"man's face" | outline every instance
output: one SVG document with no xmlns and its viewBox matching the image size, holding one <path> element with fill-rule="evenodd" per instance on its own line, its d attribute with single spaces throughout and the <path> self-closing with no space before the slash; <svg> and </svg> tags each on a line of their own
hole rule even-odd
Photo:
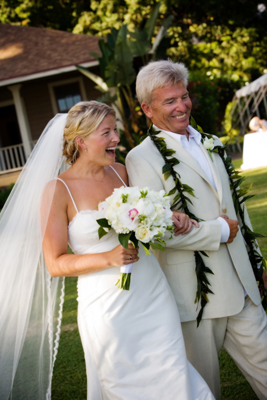
<svg viewBox="0 0 267 400">
<path fill-rule="evenodd" d="M 152 94 L 152 99 L 151 104 L 143 103 L 141 106 L 146 115 L 151 119 L 154 125 L 163 130 L 170 131 L 175 133 L 187 135 L 186 129 L 189 125 L 189 121 L 192 105 L 188 92 L 182 81 L 178 82 L 178 83 L 155 89 Z"/>
</svg>

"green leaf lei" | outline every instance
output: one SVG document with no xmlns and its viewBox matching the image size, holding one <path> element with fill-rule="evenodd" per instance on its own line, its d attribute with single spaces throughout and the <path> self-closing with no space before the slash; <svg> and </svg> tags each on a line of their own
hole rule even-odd
<svg viewBox="0 0 267 400">
<path fill-rule="evenodd" d="M 172 209 L 176 208 L 181 209 L 191 218 L 201 222 L 201 219 L 194 215 L 190 210 L 187 203 L 192 203 L 191 199 L 187 195 L 187 193 L 194 197 L 195 197 L 193 188 L 181 182 L 179 173 L 173 168 L 181 162 L 172 155 L 176 153 L 173 149 L 168 149 L 164 139 L 157 136 L 161 131 L 155 131 L 152 125 L 149 128 L 148 133 L 151 139 L 161 154 L 165 162 L 165 164 L 162 169 L 163 174 L 166 181 L 171 175 L 175 183 L 175 185 L 167 195 L 173 195 L 177 192 L 174 198 L 174 202 L 172 206 Z M 210 288 L 210 283 L 206 275 L 207 274 L 213 274 L 212 270 L 206 266 L 201 255 L 208 257 L 206 253 L 202 251 L 195 251 L 194 254 L 195 255 L 197 283 L 197 290 L 195 299 L 195 303 L 200 303 L 201 307 L 197 317 L 197 326 L 199 326 L 200 321 L 201 321 L 204 309 L 208 301 L 208 293 L 214 294 Z"/>
<path fill-rule="evenodd" d="M 254 232 L 245 224 L 244 207 L 244 201 L 254 196 L 247 196 L 250 187 L 239 187 L 245 178 L 240 175 L 234 168 L 231 162 L 231 157 L 226 155 L 225 150 L 225 146 L 221 145 L 214 147 L 211 151 L 218 154 L 222 160 L 230 180 L 230 187 L 232 191 L 232 195 L 236 213 L 239 216 L 242 223 L 241 232 L 244 238 L 248 248 L 248 254 L 262 298 L 262 304 L 265 310 L 267 306 L 267 291 L 265 290 L 262 277 L 263 269 L 266 269 L 266 262 L 256 249 L 258 246 L 256 240 L 257 237 L 263 237 L 263 235 Z M 176 208 L 185 212 L 191 218 L 201 222 L 201 219 L 196 216 L 190 211 L 188 203 L 192 203 L 191 199 L 187 197 L 187 193 L 195 197 L 193 188 L 181 182 L 179 173 L 175 171 L 174 167 L 180 163 L 178 159 L 174 157 L 175 151 L 167 148 L 164 138 L 157 136 L 162 131 L 155 131 L 152 125 L 148 129 L 148 134 L 162 156 L 165 162 L 162 172 L 166 181 L 171 175 L 175 183 L 174 187 L 167 195 L 174 195 L 177 191 L 172 208 Z M 205 265 L 202 255 L 208 257 L 204 251 L 194 251 L 196 266 L 195 270 L 197 278 L 197 289 L 195 303 L 201 306 L 200 310 L 197 316 L 197 325 L 198 327 L 202 318 L 204 309 L 208 301 L 208 293 L 214 294 L 210 288 L 210 283 L 206 274 L 213 274 L 212 270 Z M 190 125 L 200 132 L 202 137 L 201 141 L 204 142 L 205 138 L 214 139 L 212 135 L 204 133 L 202 129 L 197 125 L 191 116 Z"/>
</svg>

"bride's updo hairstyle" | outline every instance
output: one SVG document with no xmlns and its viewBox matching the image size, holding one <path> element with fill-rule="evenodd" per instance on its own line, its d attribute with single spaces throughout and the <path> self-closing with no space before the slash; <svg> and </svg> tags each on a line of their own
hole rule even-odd
<svg viewBox="0 0 267 400">
<path fill-rule="evenodd" d="M 97 129 L 106 116 L 111 115 L 115 117 L 115 113 L 114 109 L 106 104 L 95 101 L 84 101 L 76 104 L 69 110 L 64 130 L 63 145 L 63 154 L 66 158 L 66 163 L 70 164 L 72 165 L 79 156 L 79 147 L 75 139 L 76 137 L 85 138 Z"/>
</svg>

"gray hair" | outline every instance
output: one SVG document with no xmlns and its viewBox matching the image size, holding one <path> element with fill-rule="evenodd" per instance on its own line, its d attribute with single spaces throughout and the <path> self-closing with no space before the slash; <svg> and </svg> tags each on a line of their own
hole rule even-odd
<svg viewBox="0 0 267 400">
<path fill-rule="evenodd" d="M 177 63 L 170 60 L 162 60 L 160 61 L 152 61 L 147 65 L 141 68 L 137 76 L 136 83 L 136 93 L 140 104 L 145 103 L 150 104 L 152 100 L 152 96 L 153 90 L 169 85 L 175 84 L 180 81 L 182 81 L 186 87 L 188 83 L 188 71 L 183 63 Z"/>
</svg>

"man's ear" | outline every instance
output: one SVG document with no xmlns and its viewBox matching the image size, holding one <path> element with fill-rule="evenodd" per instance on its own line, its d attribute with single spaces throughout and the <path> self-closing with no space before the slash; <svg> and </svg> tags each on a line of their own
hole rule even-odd
<svg viewBox="0 0 267 400">
<path fill-rule="evenodd" d="M 152 118 L 152 114 L 150 105 L 146 103 L 142 103 L 141 106 L 141 107 L 143 111 L 147 116 L 147 117 Z"/>
</svg>

